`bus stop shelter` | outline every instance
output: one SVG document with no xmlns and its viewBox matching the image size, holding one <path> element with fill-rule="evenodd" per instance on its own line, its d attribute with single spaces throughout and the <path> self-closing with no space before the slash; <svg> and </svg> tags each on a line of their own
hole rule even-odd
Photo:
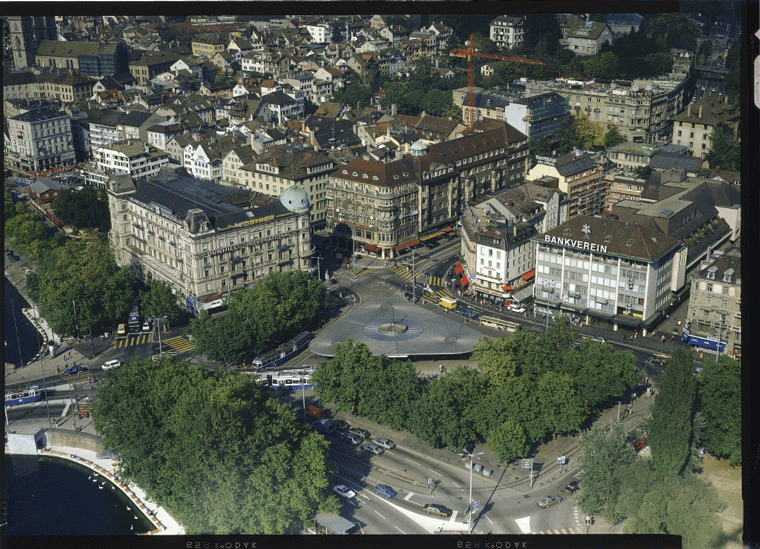
<svg viewBox="0 0 760 549">
<path fill-rule="evenodd" d="M 356 528 L 356 524 L 340 516 L 327 513 L 317 513 L 315 520 L 315 524 L 320 531 L 327 534 L 332 534 L 336 535 L 349 534 Z"/>
</svg>

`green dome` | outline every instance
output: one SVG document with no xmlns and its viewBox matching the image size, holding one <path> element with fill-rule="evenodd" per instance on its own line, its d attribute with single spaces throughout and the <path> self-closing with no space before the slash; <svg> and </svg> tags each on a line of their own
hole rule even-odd
<svg viewBox="0 0 760 549">
<path fill-rule="evenodd" d="M 290 211 L 302 213 L 309 210 L 309 200 L 307 192 L 299 186 L 293 185 L 284 190 L 280 197 L 280 203 Z"/>
</svg>

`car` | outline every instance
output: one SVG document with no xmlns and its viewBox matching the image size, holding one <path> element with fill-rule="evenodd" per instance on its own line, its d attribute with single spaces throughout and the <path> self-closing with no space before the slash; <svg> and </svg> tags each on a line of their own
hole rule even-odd
<svg viewBox="0 0 760 549">
<path fill-rule="evenodd" d="M 150 321 L 147 321 L 147 320 L 143 323 L 142 330 L 143 332 L 147 332 L 151 331 L 151 326 Z"/>
<path fill-rule="evenodd" d="M 422 509 L 428 514 L 434 514 L 439 516 L 446 517 L 450 516 L 451 512 L 446 508 L 436 504 L 425 504 Z"/>
<path fill-rule="evenodd" d="M 63 373 L 65 375 L 72 375 L 86 370 L 85 368 L 79 365 L 74 365 L 64 370 Z"/>
<path fill-rule="evenodd" d="M 575 480 L 571 482 L 566 486 L 565 485 L 564 491 L 570 494 L 573 494 L 577 491 L 578 487 L 578 482 L 579 481 Z"/>
<path fill-rule="evenodd" d="M 433 249 L 439 245 L 437 242 L 433 241 L 432 241 L 425 244 L 426 248 L 431 249 Z"/>
<path fill-rule="evenodd" d="M 508 308 L 511 311 L 517 313 L 523 313 L 527 310 L 523 307 L 515 304 L 510 304 Z"/>
<path fill-rule="evenodd" d="M 470 318 L 474 318 L 473 319 L 477 317 L 477 313 L 474 311 L 470 309 L 459 309 L 457 312 L 463 316 Z"/>
<path fill-rule="evenodd" d="M 605 338 L 601 336 L 596 336 L 592 338 L 592 341 L 604 343 L 606 342 Z"/>
<path fill-rule="evenodd" d="M 339 419 L 337 420 L 333 420 L 333 422 L 337 429 L 344 431 L 348 431 L 351 427 L 350 425 L 347 421 Z"/>
<path fill-rule="evenodd" d="M 355 497 L 355 492 L 351 490 L 351 489 L 344 485 L 337 485 L 333 487 L 333 491 L 339 495 L 348 499 Z"/>
<path fill-rule="evenodd" d="M 389 499 L 394 497 L 396 494 L 396 492 L 388 486 L 383 484 L 379 484 L 374 486 L 373 490 L 377 493 Z"/>
<path fill-rule="evenodd" d="M 323 418 L 312 423 L 311 427 L 316 430 L 324 433 L 329 434 L 333 433 L 336 429 L 336 427 L 331 419 Z"/>
<path fill-rule="evenodd" d="M 361 443 L 363 439 L 359 436 L 355 434 L 349 433 L 342 433 L 340 437 L 340 439 L 354 445 L 357 445 Z"/>
<path fill-rule="evenodd" d="M 393 449 L 396 445 L 391 440 L 383 438 L 374 438 L 376 439 L 372 439 L 372 442 L 378 446 L 379 446 L 384 449 Z"/>
<path fill-rule="evenodd" d="M 107 370 L 115 368 L 119 368 L 121 365 L 120 361 L 116 360 L 109 360 L 102 365 L 102 370 Z"/>
<path fill-rule="evenodd" d="M 695 375 L 701 374 L 703 371 L 703 367 L 697 367 L 695 370 Z"/>
<path fill-rule="evenodd" d="M 362 438 L 363 439 L 367 438 L 371 435 L 370 434 L 367 430 L 358 428 L 353 428 L 348 431 L 348 433 L 356 435 Z"/>
<path fill-rule="evenodd" d="M 366 452 L 370 453 L 374 455 L 378 455 L 382 454 L 384 450 L 380 447 L 375 444 L 364 444 L 366 445 L 362 445 L 360 449 L 365 452 Z"/>
<path fill-rule="evenodd" d="M 19 256 L 15 255 L 10 255 L 10 254 L 7 256 L 9 261 L 14 262 L 19 261 Z"/>
<path fill-rule="evenodd" d="M 547 496 L 542 499 L 538 501 L 538 505 L 543 508 L 547 508 L 557 504 L 562 501 L 561 497 L 557 495 L 553 496 Z"/>
</svg>

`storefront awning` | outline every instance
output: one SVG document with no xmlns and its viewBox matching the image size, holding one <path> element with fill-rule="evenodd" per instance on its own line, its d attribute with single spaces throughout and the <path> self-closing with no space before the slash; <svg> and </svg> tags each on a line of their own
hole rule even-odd
<svg viewBox="0 0 760 549">
<path fill-rule="evenodd" d="M 618 314 L 614 316 L 613 321 L 619 325 L 621 325 L 633 328 L 639 328 L 642 323 L 642 319 L 640 318 L 623 314 Z"/>
<path fill-rule="evenodd" d="M 395 250 L 400 252 L 401 251 L 415 245 L 419 245 L 421 243 L 418 239 L 414 239 L 407 242 L 398 245 L 394 247 Z"/>
<path fill-rule="evenodd" d="M 364 244 L 364 249 L 368 251 L 377 253 L 381 252 L 381 248 L 377 246 L 370 244 Z"/>
<path fill-rule="evenodd" d="M 463 287 L 468 285 L 469 281 L 467 277 L 468 276 L 462 276 L 460 282 Z"/>
<path fill-rule="evenodd" d="M 463 266 L 458 262 L 455 266 L 455 272 L 458 274 L 462 274 L 463 270 Z"/>
<path fill-rule="evenodd" d="M 504 291 L 513 291 L 513 288 L 511 286 L 507 285 L 504 285 L 500 288 Z"/>
<path fill-rule="evenodd" d="M 443 235 L 443 231 L 439 231 L 428 235 L 426 235 L 420 238 L 420 241 L 424 242 L 431 239 L 436 238 Z"/>
<path fill-rule="evenodd" d="M 534 277 L 535 275 L 535 268 L 527 273 L 523 274 L 522 277 L 525 280 L 529 280 L 529 279 Z"/>
<path fill-rule="evenodd" d="M 451 227 L 445 227 L 443 230 L 443 232 L 447 233 L 453 231 L 453 228 Z"/>
</svg>

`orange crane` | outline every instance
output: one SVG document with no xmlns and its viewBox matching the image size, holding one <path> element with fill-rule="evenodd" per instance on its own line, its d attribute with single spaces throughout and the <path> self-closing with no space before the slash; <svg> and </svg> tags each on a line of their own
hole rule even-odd
<svg viewBox="0 0 760 549">
<path fill-rule="evenodd" d="M 476 52 L 474 48 L 474 36 L 471 34 L 467 49 L 455 49 L 450 52 L 453 55 L 460 57 L 466 57 L 468 60 L 468 93 L 467 124 L 468 128 L 472 128 L 474 105 L 474 78 L 475 74 L 474 67 L 474 58 L 477 57 L 491 59 L 495 59 L 535 65 L 546 66 L 545 62 L 525 58 Z"/>
</svg>

